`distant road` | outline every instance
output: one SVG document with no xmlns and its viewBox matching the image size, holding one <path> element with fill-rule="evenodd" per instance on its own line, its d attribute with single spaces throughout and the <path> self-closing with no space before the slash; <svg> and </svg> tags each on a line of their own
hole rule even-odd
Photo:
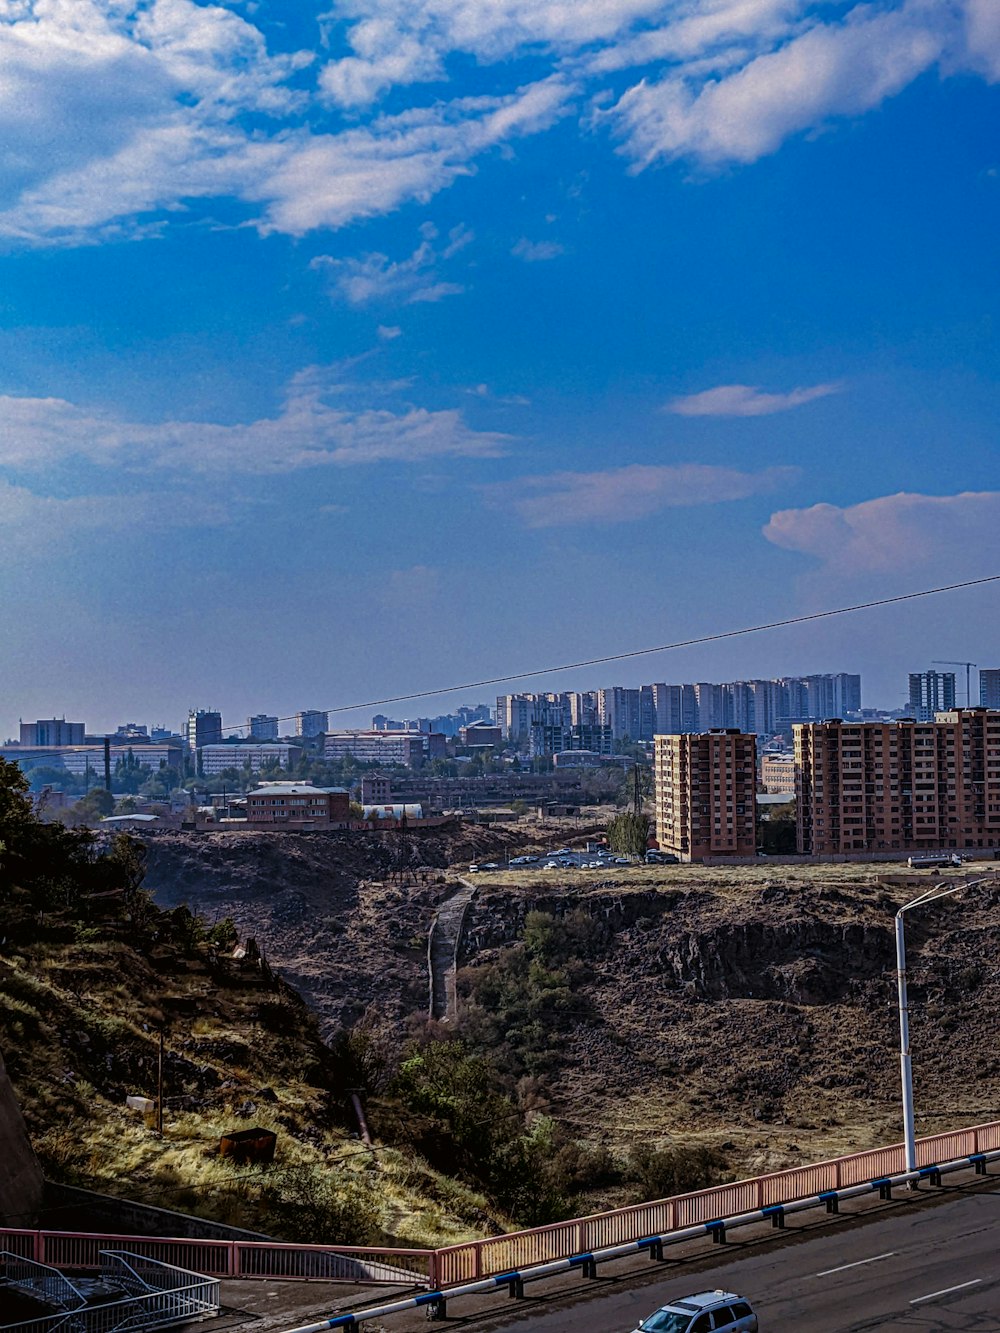
<svg viewBox="0 0 1000 1333">
<path fill-rule="evenodd" d="M 932 1207 L 896 1214 L 877 1222 L 834 1232 L 647 1285 L 621 1289 L 556 1310 L 526 1302 L 518 1311 L 498 1311 L 498 1318 L 477 1320 L 474 1327 L 523 1333 L 629 1333 L 639 1320 L 663 1303 L 687 1293 L 721 1287 L 750 1298 L 759 1315 L 761 1333 L 853 1333 L 860 1330 L 890 1329 L 894 1333 L 932 1333 L 960 1329 L 970 1333 L 997 1333 L 1000 1328 L 1000 1187 Z"/>
</svg>

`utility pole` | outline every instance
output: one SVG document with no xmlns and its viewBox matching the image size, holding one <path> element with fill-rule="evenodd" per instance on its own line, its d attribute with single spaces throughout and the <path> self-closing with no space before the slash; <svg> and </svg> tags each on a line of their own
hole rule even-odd
<svg viewBox="0 0 1000 1333">
<path fill-rule="evenodd" d="M 163 1069 L 164 1047 L 164 1034 L 161 1026 L 159 1031 L 158 1054 L 156 1129 L 158 1136 L 162 1138 L 163 1130 Z"/>
</svg>

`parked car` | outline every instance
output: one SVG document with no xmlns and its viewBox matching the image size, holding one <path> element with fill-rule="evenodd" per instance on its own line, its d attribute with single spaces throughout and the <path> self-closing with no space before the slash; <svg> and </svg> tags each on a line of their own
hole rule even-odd
<svg viewBox="0 0 1000 1333">
<path fill-rule="evenodd" d="M 490 862 L 481 864 L 480 869 L 483 870 L 499 870 L 500 868 L 499 863 Z"/>
<path fill-rule="evenodd" d="M 633 1333 L 758 1333 L 758 1321 L 749 1301 L 733 1293 L 716 1290 L 692 1295 L 670 1302 L 642 1320 Z"/>
<path fill-rule="evenodd" d="M 477 863 L 473 863 L 468 866 L 468 873 L 477 873 L 480 871 L 480 867 Z"/>
</svg>

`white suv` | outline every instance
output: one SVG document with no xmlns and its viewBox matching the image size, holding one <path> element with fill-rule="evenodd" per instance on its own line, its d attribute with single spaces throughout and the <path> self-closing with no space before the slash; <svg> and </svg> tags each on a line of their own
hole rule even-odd
<svg viewBox="0 0 1000 1333">
<path fill-rule="evenodd" d="M 667 1304 L 642 1320 L 633 1333 L 757 1333 L 758 1321 L 748 1301 L 733 1293 L 717 1290 L 690 1295 Z"/>
</svg>

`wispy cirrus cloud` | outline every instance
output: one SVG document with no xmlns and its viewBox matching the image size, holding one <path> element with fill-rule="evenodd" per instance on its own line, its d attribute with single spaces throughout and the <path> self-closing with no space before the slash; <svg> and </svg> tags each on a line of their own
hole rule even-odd
<svg viewBox="0 0 1000 1333">
<path fill-rule="evenodd" d="M 780 547 L 815 558 L 825 572 L 838 577 L 930 568 L 960 571 L 972 565 L 981 573 L 983 553 L 996 549 L 996 535 L 1000 527 L 1000 491 L 988 491 L 939 496 L 902 492 L 843 507 L 827 503 L 775 512 L 763 530 L 765 538 Z"/>
<path fill-rule="evenodd" d="M 168 469 L 180 474 L 222 472 L 231 475 L 272 474 L 326 466 L 343 467 L 369 465 L 385 461 L 412 463 L 438 457 L 498 457 L 506 451 L 510 438 L 502 433 L 472 430 L 456 409 L 429 410 L 412 404 L 396 410 L 368 407 L 353 409 L 338 400 L 344 388 L 326 368 L 310 367 L 293 378 L 281 410 L 272 417 L 234 424 L 199 421 L 136 422 L 111 412 L 84 408 L 62 399 L 0 396 L 0 464 L 18 476 L 33 476 L 75 459 L 137 473 Z"/>
<path fill-rule="evenodd" d="M 482 488 L 489 502 L 513 509 L 527 526 L 536 528 L 584 523 L 614 523 L 643 519 L 668 508 L 705 505 L 738 500 L 780 488 L 798 476 L 795 468 L 775 467 L 754 473 L 723 467 L 691 463 L 676 465 L 631 465 L 602 471 L 584 472 L 563 471 L 543 476 L 527 477 Z"/>
<path fill-rule="evenodd" d="M 516 257 L 530 263 L 546 261 L 556 258 L 565 253 L 565 246 L 558 242 L 546 240 L 538 241 L 532 241 L 525 237 L 521 237 L 512 248 L 511 253 Z"/>
<path fill-rule="evenodd" d="M 799 387 L 783 393 L 766 392 L 758 387 L 738 384 L 719 386 L 693 394 L 674 398 L 665 407 L 664 411 L 683 416 L 729 416 L 748 417 L 769 415 L 789 410 L 841 391 L 844 387 L 841 383 L 829 382 L 807 387 Z"/>
<path fill-rule="evenodd" d="M 460 294 L 465 290 L 461 283 L 443 280 L 439 272 L 439 264 L 450 259 L 473 241 L 475 233 L 461 224 L 450 230 L 446 243 L 441 248 L 434 245 L 439 233 L 433 224 L 425 224 L 421 229 L 423 240 L 407 259 L 393 262 L 385 254 L 375 253 L 342 259 L 323 254 L 313 259 L 309 266 L 315 270 L 326 270 L 332 275 L 334 291 L 351 304 L 359 306 L 379 302 L 394 301 L 408 304 L 437 302 L 448 296 Z"/>
</svg>

